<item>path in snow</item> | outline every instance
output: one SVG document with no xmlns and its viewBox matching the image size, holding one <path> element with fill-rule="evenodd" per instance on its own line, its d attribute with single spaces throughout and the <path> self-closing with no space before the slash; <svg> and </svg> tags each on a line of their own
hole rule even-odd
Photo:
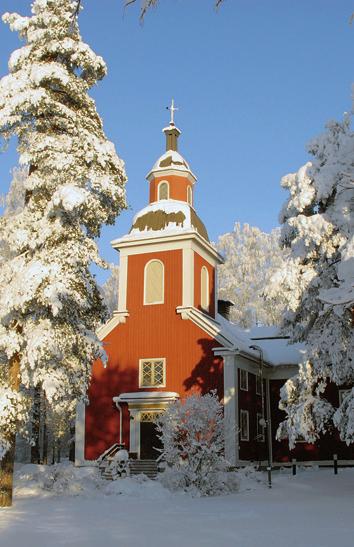
<svg viewBox="0 0 354 547">
<path fill-rule="evenodd" d="M 57 547 L 61 546 L 86 547 L 258 547 L 354 547 L 354 470 L 347 469 L 334 476 L 332 470 L 319 470 L 303 471 L 293 478 L 288 472 L 274 475 L 274 489 L 268 490 L 264 483 L 258 483 L 253 479 L 245 479 L 238 494 L 213 498 L 192 498 L 183 494 L 173 494 L 163 489 L 157 482 L 147 481 L 139 482 L 129 479 L 118 481 L 122 486 L 110 486 L 112 493 L 93 489 L 76 496 L 54 495 L 44 492 L 29 482 L 18 486 L 14 507 L 0 511 L 0 547 Z M 123 491 L 117 496 L 117 488 Z"/>
</svg>

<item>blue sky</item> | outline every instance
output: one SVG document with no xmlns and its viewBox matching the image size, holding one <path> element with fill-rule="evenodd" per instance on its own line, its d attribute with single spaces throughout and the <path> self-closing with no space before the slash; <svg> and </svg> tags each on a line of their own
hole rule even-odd
<svg viewBox="0 0 354 547">
<path fill-rule="evenodd" d="M 214 241 L 221 234 L 231 230 L 236 221 L 247 222 L 268 232 L 278 224 L 278 212 L 287 195 L 279 186 L 281 176 L 298 169 L 308 158 L 305 147 L 307 142 L 322 130 L 327 120 L 342 117 L 343 112 L 351 108 L 351 95 L 354 24 L 349 26 L 349 18 L 354 9 L 352 0 L 227 0 L 217 13 L 213 8 L 213 0 L 160 0 L 160 6 L 148 14 L 143 25 L 138 24 L 139 4 L 123 11 L 121 0 L 84 0 L 85 8 L 80 18 L 82 36 L 95 51 L 103 56 L 108 64 L 109 74 L 92 92 L 104 121 L 107 136 L 115 143 L 119 154 L 125 161 L 129 180 L 127 192 L 130 209 L 117 218 L 116 225 L 103 229 L 100 245 L 104 258 L 117 262 L 116 254 L 108 243 L 129 230 L 133 213 L 144 207 L 148 200 L 148 185 L 144 177 L 164 150 L 164 140 L 161 130 L 169 120 L 165 109 L 173 96 L 180 109 L 175 120 L 181 130 L 180 149 L 197 176 L 196 207 Z M 6 75 L 9 53 L 19 46 L 17 35 L 0 25 L 0 75 Z M 0 157 L 0 174 L 3 192 L 8 187 L 11 169 L 17 162 L 14 143 Z M 1 11 L 29 12 L 30 0 L 1 0 Z M 101 282 L 106 274 L 98 274 Z"/>
</svg>

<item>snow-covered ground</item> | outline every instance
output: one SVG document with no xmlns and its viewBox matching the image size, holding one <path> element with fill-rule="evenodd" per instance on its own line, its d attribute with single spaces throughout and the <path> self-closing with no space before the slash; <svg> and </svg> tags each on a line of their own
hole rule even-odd
<svg viewBox="0 0 354 547">
<path fill-rule="evenodd" d="M 19 468 L 16 474 L 16 491 L 14 507 L 0 511 L 0 547 L 57 547 L 61 546 L 86 547 L 207 547 L 258 547 L 353 547 L 354 541 L 354 469 L 340 470 L 336 477 L 331 470 L 303 470 L 295 478 L 287 471 L 274 474 L 274 487 L 270 491 L 266 486 L 263 475 L 252 473 L 241 477 L 240 491 L 235 494 L 211 498 L 193 498 L 188 495 L 171 493 L 158 483 L 142 478 L 103 483 L 90 469 L 73 470 L 69 465 L 62 465 L 54 475 L 53 468 L 26 465 Z"/>
</svg>

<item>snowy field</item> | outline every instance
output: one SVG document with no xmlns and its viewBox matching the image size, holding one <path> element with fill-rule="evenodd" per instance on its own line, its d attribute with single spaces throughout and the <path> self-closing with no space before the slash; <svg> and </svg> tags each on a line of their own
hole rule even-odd
<svg viewBox="0 0 354 547">
<path fill-rule="evenodd" d="M 179 547 L 183 546 L 242 547 L 354 547 L 354 470 L 340 470 L 338 477 L 330 470 L 313 470 L 301 471 L 293 478 L 288 471 L 274 474 L 274 489 L 266 488 L 264 475 L 253 473 L 242 477 L 239 493 L 212 498 L 193 498 L 184 494 L 172 494 L 157 483 L 143 478 L 104 482 L 97 478 L 92 470 L 84 469 L 73 471 L 69 465 L 62 465 L 57 475 L 43 467 L 26 465 L 19 468 L 16 474 L 16 493 L 14 507 L 0 511 L 0 547 L 57 547 L 61 546 L 86 547 Z"/>
</svg>

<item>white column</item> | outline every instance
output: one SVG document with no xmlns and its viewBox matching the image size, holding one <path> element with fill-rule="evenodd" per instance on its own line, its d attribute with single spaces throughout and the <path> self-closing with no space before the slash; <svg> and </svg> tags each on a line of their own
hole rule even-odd
<svg viewBox="0 0 354 547">
<path fill-rule="evenodd" d="M 228 462 L 233 465 L 237 464 L 239 458 L 238 435 L 238 392 L 237 371 L 235 361 L 235 355 L 224 356 L 224 420 L 225 442 L 225 456 Z"/>
<path fill-rule="evenodd" d="M 130 415 L 130 447 L 129 452 L 138 452 L 138 458 L 140 458 L 140 411 L 133 409 L 129 409 Z"/>
<path fill-rule="evenodd" d="M 184 307 L 190 307 L 194 306 L 194 251 L 190 248 L 183 248 L 183 260 L 182 271 L 183 279 L 182 288 L 183 286 L 182 305 Z"/>
<path fill-rule="evenodd" d="M 75 433 L 75 465 L 80 466 L 84 465 L 85 459 L 85 404 L 81 402 L 77 404 L 76 414 Z"/>
<path fill-rule="evenodd" d="M 122 250 L 120 255 L 119 276 L 119 285 L 118 308 L 118 312 L 123 312 L 127 311 L 127 287 L 128 265 L 128 257 Z"/>
</svg>

